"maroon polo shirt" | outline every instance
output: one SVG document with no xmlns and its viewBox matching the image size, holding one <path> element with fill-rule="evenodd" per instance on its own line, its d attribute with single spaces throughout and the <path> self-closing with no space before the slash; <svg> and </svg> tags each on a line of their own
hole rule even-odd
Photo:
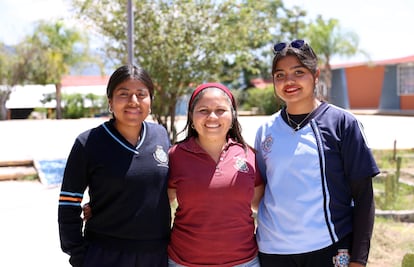
<svg viewBox="0 0 414 267">
<path fill-rule="evenodd" d="M 169 256 L 177 263 L 188 266 L 210 265 L 227 266 L 233 266 L 253 259 L 257 253 L 257 246 L 254 234 L 255 227 L 251 207 L 255 187 L 263 183 L 257 168 L 254 153 L 251 149 L 245 150 L 241 145 L 229 140 L 217 163 L 192 139 L 174 146 L 170 149 L 170 174 L 169 187 L 176 189 L 178 205 L 172 230 L 171 241 L 168 250 Z"/>
</svg>

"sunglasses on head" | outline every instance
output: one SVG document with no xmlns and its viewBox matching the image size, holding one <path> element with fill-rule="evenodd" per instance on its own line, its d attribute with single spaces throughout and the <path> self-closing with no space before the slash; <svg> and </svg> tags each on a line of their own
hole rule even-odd
<svg viewBox="0 0 414 267">
<path fill-rule="evenodd" d="M 275 54 L 279 52 L 280 52 L 287 47 L 289 47 L 289 46 L 297 49 L 301 49 L 306 43 L 304 40 L 298 39 L 299 40 L 295 40 L 290 43 L 283 42 L 275 44 L 273 48 L 274 55 Z"/>
</svg>

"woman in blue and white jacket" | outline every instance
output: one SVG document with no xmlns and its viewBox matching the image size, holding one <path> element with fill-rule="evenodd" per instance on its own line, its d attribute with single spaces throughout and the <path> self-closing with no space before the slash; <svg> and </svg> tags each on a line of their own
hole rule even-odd
<svg viewBox="0 0 414 267">
<path fill-rule="evenodd" d="M 365 138 L 361 124 L 351 113 L 320 100 L 316 92 L 320 71 L 318 67 L 318 58 L 308 43 L 302 40 L 296 40 L 289 43 L 279 43 L 275 45 L 272 72 L 275 94 L 285 102 L 286 107 L 274 114 L 259 129 L 256 136 L 255 147 L 260 171 L 266 182 L 265 194 L 258 211 L 257 239 L 259 247 L 259 256 L 262 267 L 273 266 L 295 267 L 302 266 L 329 267 L 336 266 L 366 266 L 373 227 L 375 209 L 372 184 L 372 179 L 379 171 Z"/>
</svg>

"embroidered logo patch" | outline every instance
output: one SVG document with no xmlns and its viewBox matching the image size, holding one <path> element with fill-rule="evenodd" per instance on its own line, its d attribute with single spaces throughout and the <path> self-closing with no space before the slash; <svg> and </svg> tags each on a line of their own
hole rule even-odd
<svg viewBox="0 0 414 267">
<path fill-rule="evenodd" d="M 271 149 L 273 143 L 273 139 L 271 135 L 267 135 L 269 136 L 266 136 L 265 140 L 261 143 L 262 149 L 265 153 L 268 153 L 272 150 Z"/>
<path fill-rule="evenodd" d="M 350 254 L 348 253 L 348 249 L 338 249 L 338 253 L 337 255 L 333 257 L 333 261 L 334 267 L 347 267 L 349 264 L 350 258 Z"/>
<path fill-rule="evenodd" d="M 235 157 L 235 162 L 234 167 L 240 172 L 247 173 L 249 170 L 248 166 L 246 162 L 246 160 L 245 158 L 237 157 L 239 156 Z"/>
<path fill-rule="evenodd" d="M 154 159 L 158 162 L 160 166 L 164 166 L 168 167 L 168 154 L 163 150 L 162 146 L 157 146 L 156 150 L 153 154 Z"/>
</svg>

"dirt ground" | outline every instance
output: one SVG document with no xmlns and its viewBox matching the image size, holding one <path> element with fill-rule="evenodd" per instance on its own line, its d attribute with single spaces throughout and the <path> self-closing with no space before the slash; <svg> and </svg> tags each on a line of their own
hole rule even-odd
<svg viewBox="0 0 414 267">
<path fill-rule="evenodd" d="M 383 220 L 377 219 L 374 225 L 374 229 L 373 238 L 371 244 L 371 250 L 367 267 L 400 267 L 403 258 L 406 253 L 414 253 L 414 223 L 402 223 L 389 221 L 385 222 Z"/>
</svg>

